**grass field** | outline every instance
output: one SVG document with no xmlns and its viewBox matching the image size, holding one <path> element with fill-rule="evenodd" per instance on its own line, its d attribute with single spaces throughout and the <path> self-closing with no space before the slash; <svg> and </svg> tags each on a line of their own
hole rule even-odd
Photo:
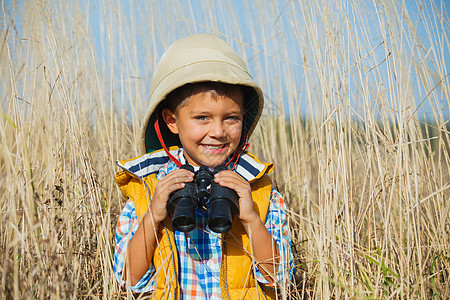
<svg viewBox="0 0 450 300">
<path fill-rule="evenodd" d="M 115 280 L 112 268 L 115 223 L 125 202 L 114 182 L 115 160 L 139 156 L 140 123 L 146 110 L 150 80 L 155 65 L 164 48 L 179 37 L 196 32 L 212 32 L 224 38 L 243 56 L 266 95 L 265 113 L 251 140 L 250 152 L 277 164 L 272 177 L 288 203 L 296 263 L 295 279 L 279 288 L 279 299 L 326 298 L 367 298 L 450 299 L 450 161 L 449 18 L 444 1 L 417 1 L 413 4 L 390 0 L 370 1 L 217 1 L 206 1 L 150 1 L 141 6 L 131 2 L 105 1 L 88 5 L 74 1 L 1 1 L 0 32 L 0 92 L 1 102 L 0 133 L 0 298 L 107 298 L 134 297 L 120 288 Z"/>
</svg>

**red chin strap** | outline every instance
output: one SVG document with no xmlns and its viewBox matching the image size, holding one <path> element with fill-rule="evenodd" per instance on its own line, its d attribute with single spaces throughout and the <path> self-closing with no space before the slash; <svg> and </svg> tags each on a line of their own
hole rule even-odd
<svg viewBox="0 0 450 300">
<path fill-rule="evenodd" d="M 166 153 L 169 157 L 178 167 L 182 167 L 182 163 L 170 153 L 165 144 L 163 140 L 159 125 L 159 115 L 157 111 L 156 115 L 156 119 L 154 124 L 154 128 L 157 135 L 159 141 Z M 244 143 L 239 146 L 234 152 L 234 153 L 232 157 L 225 165 L 227 168 L 234 160 L 234 164 L 230 170 L 234 169 L 242 154 L 242 153 L 246 151 L 250 145 L 248 142 L 248 137 L 247 132 L 244 137 L 245 137 Z M 244 127 L 245 125 L 245 118 L 244 120 Z"/>
<path fill-rule="evenodd" d="M 182 163 L 171 154 L 168 150 L 163 140 L 160 129 L 159 125 L 159 121 L 158 112 L 156 112 L 156 119 L 154 124 L 154 128 L 160 143 L 168 156 L 178 167 L 182 167 Z"/>
<path fill-rule="evenodd" d="M 248 135 L 249 134 L 245 133 L 244 138 L 244 142 L 240 145 L 237 148 L 234 152 L 233 156 L 232 157 L 225 165 L 227 168 L 234 160 L 234 163 L 231 169 L 229 170 L 234 170 L 234 169 L 242 154 L 243 153 L 248 149 L 250 145 L 248 141 Z M 246 133 L 246 115 L 244 115 L 243 125 L 243 129 Z"/>
<path fill-rule="evenodd" d="M 248 142 L 248 137 L 246 133 L 245 135 L 245 139 L 244 143 L 239 146 L 235 151 L 232 157 L 225 165 L 227 167 L 234 161 L 233 165 L 230 170 L 234 170 L 234 169 L 242 154 L 243 153 L 247 150 L 250 145 Z"/>
</svg>

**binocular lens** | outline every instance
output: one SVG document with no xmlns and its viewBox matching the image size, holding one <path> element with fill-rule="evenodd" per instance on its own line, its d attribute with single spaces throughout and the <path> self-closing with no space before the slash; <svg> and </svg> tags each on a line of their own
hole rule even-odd
<svg viewBox="0 0 450 300">
<path fill-rule="evenodd" d="M 209 210 L 210 216 L 209 215 L 208 225 L 211 230 L 218 233 L 225 233 L 231 230 L 232 226 L 232 214 L 229 203 L 221 198 L 219 201 L 211 201 Z"/>
<path fill-rule="evenodd" d="M 177 203 L 177 204 L 174 208 L 173 216 L 172 221 L 172 226 L 177 230 L 183 232 L 187 232 L 191 231 L 195 228 L 196 224 L 195 213 L 195 205 L 191 198 L 180 198 Z"/>
</svg>

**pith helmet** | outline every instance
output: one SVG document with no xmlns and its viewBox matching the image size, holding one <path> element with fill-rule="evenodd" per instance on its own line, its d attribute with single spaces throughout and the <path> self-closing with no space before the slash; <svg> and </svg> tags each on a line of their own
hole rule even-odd
<svg viewBox="0 0 450 300">
<path fill-rule="evenodd" d="M 148 109 L 141 131 L 141 149 L 146 153 L 158 150 L 163 148 L 157 136 L 154 126 L 158 112 L 157 107 L 166 97 L 169 93 L 182 86 L 189 83 L 208 82 L 216 82 L 234 84 L 249 87 L 244 95 L 245 115 L 245 129 L 248 136 L 252 133 L 261 115 L 264 104 L 263 94 L 260 87 L 255 83 L 242 59 L 225 41 L 211 34 L 196 34 L 178 40 L 167 49 L 160 59 L 152 79 Z M 178 136 L 170 132 L 159 116 L 159 125 L 162 137 L 166 146 L 181 146 Z"/>
</svg>

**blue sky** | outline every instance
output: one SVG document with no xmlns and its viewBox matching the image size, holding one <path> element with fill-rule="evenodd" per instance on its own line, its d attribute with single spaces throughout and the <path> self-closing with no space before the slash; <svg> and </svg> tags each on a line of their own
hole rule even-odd
<svg viewBox="0 0 450 300">
<path fill-rule="evenodd" d="M 286 107 L 288 95 L 292 95 L 292 82 L 294 82 L 298 91 L 300 113 L 307 114 L 308 109 L 303 90 L 306 70 L 302 57 L 311 57 L 311 48 L 301 49 L 299 36 L 305 33 L 303 26 L 307 26 L 301 12 L 296 10 L 295 2 L 285 0 L 275 1 L 266 1 L 267 5 L 258 5 L 263 1 L 211 1 L 192 0 L 188 1 L 148 1 L 145 6 L 140 6 L 138 2 L 124 1 L 107 2 L 103 1 L 89 1 L 69 2 L 71 6 L 78 5 L 89 23 L 90 35 L 95 44 L 96 63 L 100 72 L 117 74 L 117 84 L 126 77 L 141 81 L 140 86 L 147 95 L 154 66 L 164 49 L 179 37 L 198 32 L 212 32 L 220 35 L 230 43 L 247 60 L 252 73 L 256 74 L 262 85 L 268 99 L 276 104 L 279 97 L 283 98 L 283 102 Z M 373 1 L 365 1 L 367 20 L 373 20 L 374 28 L 368 28 L 370 45 L 361 45 L 361 51 L 368 53 L 382 41 Z M 415 1 L 404 1 L 405 5 L 418 36 L 427 49 L 430 45 L 419 9 Z M 386 53 L 386 48 L 379 47 L 373 50 L 373 55 L 380 64 L 381 77 L 384 82 L 388 73 L 383 73 L 383 58 L 390 59 Z M 418 109 L 418 116 L 431 115 L 431 108 L 427 98 Z M 439 55 L 443 57 L 444 65 L 448 69 L 450 59 L 449 48 L 439 49 Z M 349 22 L 354 24 L 350 1 L 343 1 Z M 448 1 L 435 1 L 440 13 L 445 14 L 448 21 L 448 15 L 445 7 Z M 426 93 L 417 89 L 414 96 L 417 107 Z M 449 116 L 447 102 L 442 101 L 443 111 Z M 289 79 L 280 77 L 283 70 L 288 70 Z M 417 74 L 411 74 L 412 82 L 419 84 Z M 128 107 L 126 97 L 121 96 L 116 99 L 126 99 L 119 104 Z M 351 100 L 353 106 L 358 107 L 356 94 Z M 16 26 L 20 29 L 20 18 L 15 17 Z M 11 11 L 11 2 L 6 1 L 6 9 Z M 423 5 L 429 9 L 431 1 L 425 1 Z M 17 1 L 19 9 L 23 9 L 22 1 Z M 442 37 L 442 33 L 435 31 L 436 37 Z M 121 92 L 120 83 L 114 90 Z M 319 23 L 318 30 L 324 30 Z M 448 85 L 448 77 L 443 81 Z M 276 78 L 271 78 L 272 74 L 276 74 Z M 438 87 L 433 93 L 439 93 Z M 332 4 L 327 9 L 333 9 Z M 448 22 L 444 28 L 449 28 Z M 374 76 L 372 71 L 368 76 Z M 317 22 L 324 22 L 318 18 Z M 317 7 L 318 10 L 326 8 Z"/>
</svg>

